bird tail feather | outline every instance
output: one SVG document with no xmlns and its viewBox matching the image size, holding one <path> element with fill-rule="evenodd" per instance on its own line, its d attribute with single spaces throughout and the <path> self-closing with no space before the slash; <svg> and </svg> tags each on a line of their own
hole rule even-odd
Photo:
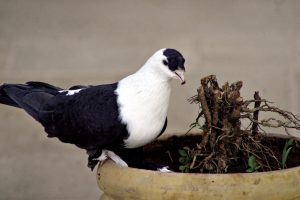
<svg viewBox="0 0 300 200">
<path fill-rule="evenodd" d="M 22 108 L 35 119 L 39 122 L 39 111 L 42 106 L 49 101 L 49 99 L 58 94 L 58 91 L 63 89 L 45 83 L 39 82 L 28 82 L 25 84 L 4 84 L 0 86 L 0 103 L 3 104 L 16 107 L 18 108 Z"/>
<path fill-rule="evenodd" d="M 0 86 L 0 103 L 3 104 L 16 107 L 20 108 L 18 104 L 15 103 L 17 102 L 15 102 L 8 96 L 4 90 L 4 89 L 6 86 L 6 84 L 4 84 Z"/>
</svg>

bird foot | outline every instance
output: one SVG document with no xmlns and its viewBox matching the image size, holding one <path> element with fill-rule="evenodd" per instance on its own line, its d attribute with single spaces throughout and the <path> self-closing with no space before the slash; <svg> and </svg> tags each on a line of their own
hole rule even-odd
<svg viewBox="0 0 300 200">
<path fill-rule="evenodd" d="M 116 164 L 124 167 L 128 167 L 128 164 L 124 161 L 117 155 L 113 152 L 108 150 L 102 150 L 102 153 L 99 158 L 100 164 L 101 165 L 103 165 L 105 161 L 109 158 L 115 162 Z"/>
</svg>

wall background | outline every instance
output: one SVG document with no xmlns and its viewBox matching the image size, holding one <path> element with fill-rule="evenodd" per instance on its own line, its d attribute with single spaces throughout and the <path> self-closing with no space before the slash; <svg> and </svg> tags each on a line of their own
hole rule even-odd
<svg viewBox="0 0 300 200">
<path fill-rule="evenodd" d="M 229 0 L 223 1 L 219 0 L 161 1 L 156 0 L 150 1 L 127 0 L 129 1 L 63 0 L 44 1 L 40 0 L 0 0 L 0 82 L 18 83 L 33 80 L 39 80 L 66 87 L 76 84 L 100 84 L 113 82 L 136 71 L 157 49 L 171 47 L 180 50 L 186 59 L 186 74 L 187 84 L 181 87 L 178 81 L 173 81 L 173 90 L 169 114 L 168 133 L 176 133 L 185 131 L 195 115 L 195 106 L 187 104 L 186 99 L 195 93 L 200 77 L 216 73 L 220 82 L 244 80 L 243 95 L 250 98 L 255 90 L 259 90 L 262 96 L 276 102 L 283 108 L 300 113 L 300 21 L 300 1 L 294 0 Z M 47 139 L 41 126 L 20 110 L 0 105 L 0 199 L 98 199 L 100 193 L 96 185 L 95 174 L 90 172 L 86 165 L 86 157 L 85 152 L 71 145 L 61 143 L 55 139 Z"/>
</svg>

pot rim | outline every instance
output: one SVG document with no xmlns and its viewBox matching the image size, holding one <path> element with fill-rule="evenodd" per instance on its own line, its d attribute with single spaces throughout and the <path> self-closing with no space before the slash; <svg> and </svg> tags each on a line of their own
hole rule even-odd
<svg viewBox="0 0 300 200">
<path fill-rule="evenodd" d="M 272 174 L 273 175 L 292 172 L 296 171 L 300 171 L 300 166 L 299 166 L 283 169 L 274 170 L 270 171 L 258 172 L 246 173 L 248 172 L 240 173 L 242 172 L 236 173 L 191 173 L 171 172 L 163 172 L 151 170 L 139 169 L 140 168 L 124 167 L 120 166 L 111 160 L 107 160 L 103 165 L 99 165 L 97 171 L 99 171 L 102 167 L 103 166 L 115 169 L 124 170 L 133 172 L 135 171 L 142 172 L 146 174 L 164 174 L 170 176 L 180 176 L 185 175 L 198 177 L 200 176 L 205 177 L 210 176 L 208 177 L 217 176 L 222 176 L 224 177 L 236 175 L 234 176 L 246 176 L 244 177 L 253 176 L 259 176 L 268 175 Z"/>
</svg>

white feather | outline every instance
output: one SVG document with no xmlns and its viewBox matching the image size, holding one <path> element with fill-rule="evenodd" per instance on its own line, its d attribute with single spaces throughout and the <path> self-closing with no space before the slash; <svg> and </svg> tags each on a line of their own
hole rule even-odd
<svg viewBox="0 0 300 200">
<path fill-rule="evenodd" d="M 77 89 L 73 90 L 63 90 L 59 91 L 60 93 L 67 92 L 66 95 L 67 96 L 73 95 L 80 92 L 82 89 Z"/>
<path fill-rule="evenodd" d="M 120 120 L 127 125 L 127 129 L 129 133 L 129 137 L 124 140 L 125 147 L 130 148 L 134 148 L 142 146 L 154 140 L 160 133 L 164 125 L 167 114 L 171 89 L 170 85 L 170 81 L 173 76 L 173 74 L 162 62 L 165 57 L 162 49 L 154 54 L 144 65 L 141 69 L 134 74 L 122 79 L 119 83 L 116 93 L 118 97 L 117 101 L 119 106 Z"/>
<path fill-rule="evenodd" d="M 166 167 L 158 168 L 157 171 L 165 173 L 169 173 L 174 172 L 170 170 L 169 171 L 168 166 L 164 166 Z"/>
</svg>

